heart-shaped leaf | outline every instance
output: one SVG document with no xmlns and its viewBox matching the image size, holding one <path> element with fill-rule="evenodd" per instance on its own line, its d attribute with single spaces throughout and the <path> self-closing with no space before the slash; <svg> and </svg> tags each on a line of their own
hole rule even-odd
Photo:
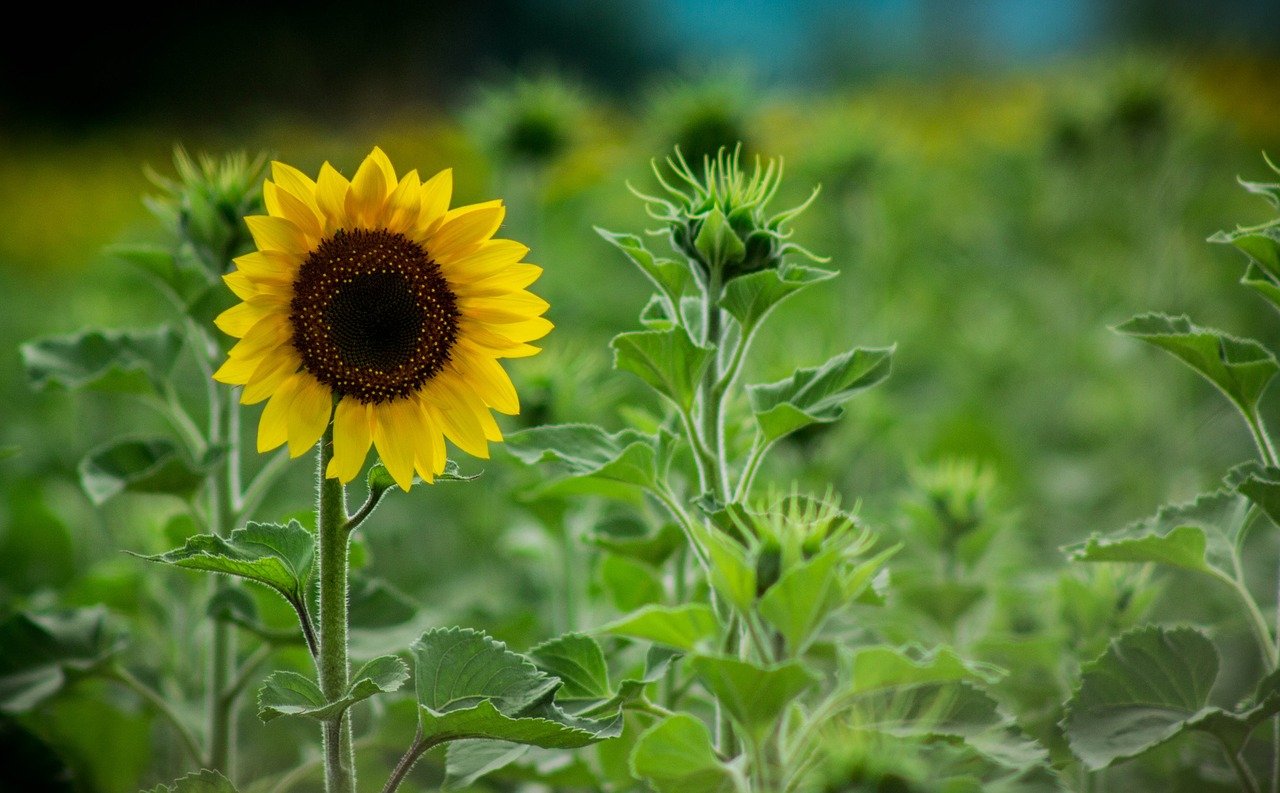
<svg viewBox="0 0 1280 793">
<path fill-rule="evenodd" d="M 774 383 L 748 386 L 747 391 L 752 410 L 765 440 L 770 442 L 802 427 L 815 423 L 828 423 L 838 420 L 843 414 L 842 404 L 854 395 L 883 381 L 890 373 L 893 347 L 873 349 L 856 349 L 833 357 L 818 367 L 799 369 L 790 377 Z"/>
<path fill-rule="evenodd" d="M 321 721 L 338 719 L 351 706 L 378 693 L 388 693 L 398 690 L 411 675 L 405 662 L 396 656 L 383 656 L 367 662 L 353 677 L 346 694 L 335 702 L 327 702 L 318 685 L 309 678 L 291 671 L 278 671 L 268 677 L 258 695 L 259 710 L 257 715 L 264 723 L 285 715 L 303 716 Z"/>
<path fill-rule="evenodd" d="M 573 477 L 595 477 L 643 487 L 652 487 L 657 477 L 657 438 L 630 429 L 611 434 L 594 424 L 569 424 L 538 427 L 509 434 L 504 444 L 507 450 L 526 463 L 557 462 L 566 474 Z"/>
<path fill-rule="evenodd" d="M 698 384 L 715 354 L 715 348 L 694 343 L 685 328 L 677 327 L 664 331 L 639 331 L 620 334 L 612 340 L 611 345 L 615 352 L 614 364 L 616 369 L 631 372 L 683 410 L 688 411 L 692 405 Z"/>
<path fill-rule="evenodd" d="M 79 474 L 82 487 L 95 505 L 100 505 L 123 492 L 169 494 L 188 499 L 203 483 L 203 473 L 192 465 L 173 442 L 164 438 L 118 440 L 91 451 L 79 464 Z"/>
<path fill-rule="evenodd" d="M 709 731 L 703 723 L 692 716 L 683 713 L 675 715 L 652 727 L 640 736 L 631 754 L 630 769 L 634 776 L 645 780 L 660 793 L 741 793 L 746 786 L 738 772 L 718 759 Z"/>
<path fill-rule="evenodd" d="M 827 270 L 796 265 L 792 265 L 779 269 L 768 269 L 734 278 L 727 284 L 719 305 L 730 313 L 742 326 L 744 336 L 748 336 L 778 304 L 791 295 L 810 285 L 833 278 L 838 274 Z"/>
<path fill-rule="evenodd" d="M 37 390 L 90 388 L 98 390 L 136 393 L 161 392 L 183 346 L 183 337 L 173 328 L 163 326 L 158 328 L 134 331 L 88 330 L 76 334 L 40 338 L 22 345 L 20 349 L 29 385 Z"/>
<path fill-rule="evenodd" d="M 650 605 L 599 628 L 600 632 L 643 639 L 685 651 L 692 651 L 699 643 L 718 635 L 719 624 L 712 609 L 708 605 L 695 603 L 676 606 Z"/>
<path fill-rule="evenodd" d="M 797 661 L 765 666 L 734 658 L 707 656 L 696 656 L 689 661 L 690 666 L 704 686 L 714 694 L 719 705 L 726 709 L 735 722 L 758 742 L 774 728 L 788 705 L 817 681 L 817 676 Z"/>
</svg>

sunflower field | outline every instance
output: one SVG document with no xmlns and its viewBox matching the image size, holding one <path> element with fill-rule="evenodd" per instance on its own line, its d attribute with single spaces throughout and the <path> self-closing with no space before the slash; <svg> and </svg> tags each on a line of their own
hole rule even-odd
<svg viewBox="0 0 1280 793">
<path fill-rule="evenodd" d="M 548 67 L 477 81 L 451 99 L 340 119 L 268 113 L 240 128 L 171 122 L 0 132 L 0 287 L 5 291 L 0 462 L 0 791 L 223 793 L 402 791 L 730 793 L 1272 791 L 1280 786 L 1280 423 L 1269 382 L 1280 372 L 1280 60 L 1253 54 L 1174 56 L 1154 53 L 1082 56 L 1009 71 L 869 77 L 808 90 L 774 90 L 730 68 L 615 93 Z"/>
</svg>

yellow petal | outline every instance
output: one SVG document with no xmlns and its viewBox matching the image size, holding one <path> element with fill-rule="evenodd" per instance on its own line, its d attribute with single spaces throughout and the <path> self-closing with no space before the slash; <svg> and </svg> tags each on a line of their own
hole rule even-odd
<svg viewBox="0 0 1280 793">
<path fill-rule="evenodd" d="M 230 357 L 242 360 L 257 359 L 274 347 L 288 343 L 292 333 L 288 317 L 278 312 L 272 312 L 251 327 L 240 341 L 229 352 Z"/>
<path fill-rule="evenodd" d="M 309 375 L 297 374 L 284 380 L 265 406 L 259 423 L 257 439 L 257 448 L 260 454 L 276 448 L 288 440 L 288 415 L 290 406 L 297 392 L 298 387 L 303 378 L 309 378 Z"/>
<path fill-rule="evenodd" d="M 478 458 L 487 459 L 489 454 L 484 431 L 467 402 L 464 394 L 459 393 L 453 386 L 449 377 L 436 377 L 424 392 L 438 410 L 442 428 L 446 436 L 463 451 Z"/>
<path fill-rule="evenodd" d="M 333 407 L 331 389 L 310 376 L 303 376 L 296 395 L 289 409 L 287 419 L 288 440 L 290 457 L 296 458 L 315 445 L 320 439 L 328 425 Z"/>
<path fill-rule="evenodd" d="M 386 228 L 390 231 L 404 234 L 410 238 L 416 232 L 421 209 L 421 186 L 417 171 L 413 170 L 405 175 L 393 191 L 388 200 L 386 212 Z"/>
<path fill-rule="evenodd" d="M 355 478 L 362 468 L 372 441 L 370 414 L 368 406 L 354 397 L 346 396 L 339 403 L 334 414 L 333 456 L 326 471 L 326 477 L 337 478 L 344 484 Z"/>
<path fill-rule="evenodd" d="M 459 297 L 456 305 L 462 314 L 486 323 L 507 323 L 522 322 L 536 317 L 546 311 L 549 305 L 545 300 L 529 292 L 522 291 L 500 296 L 472 297 Z"/>
<path fill-rule="evenodd" d="M 350 189 L 350 183 L 326 161 L 321 168 L 317 183 L 316 202 L 323 216 L 324 236 L 330 236 L 337 228 L 349 228 L 346 206 L 347 195 Z"/>
<path fill-rule="evenodd" d="M 495 206 L 478 205 L 473 207 L 465 207 L 467 211 L 454 215 L 457 210 L 452 211 L 440 227 L 425 244 L 432 259 L 439 263 L 450 261 L 474 251 L 497 231 L 505 215 L 505 208 L 499 205 Z"/>
<path fill-rule="evenodd" d="M 440 226 L 447 212 L 452 196 L 452 169 L 445 169 L 435 175 L 420 187 L 420 201 L 421 207 L 418 224 L 422 232 L 411 237 L 415 242 L 422 242 Z"/>
<path fill-rule="evenodd" d="M 229 357 L 212 376 L 215 381 L 230 385 L 242 385 L 248 382 L 258 365 L 258 359 L 250 360 L 238 359 Z"/>
<path fill-rule="evenodd" d="M 291 346 L 283 346 L 265 356 L 260 362 L 245 386 L 240 400 L 242 404 L 255 404 L 271 396 L 285 379 L 297 372 L 301 365 L 301 360 Z"/>
<path fill-rule="evenodd" d="M 228 335 L 237 338 L 243 337 L 251 327 L 273 310 L 269 306 L 259 303 L 252 303 L 242 302 L 230 308 L 218 315 L 214 321 L 215 326 Z"/>
<path fill-rule="evenodd" d="M 318 218 L 321 214 L 315 199 L 317 187 L 315 182 L 307 175 L 296 168 L 281 162 L 272 161 L 272 177 L 278 187 L 288 192 L 312 209 Z"/>
<path fill-rule="evenodd" d="M 294 223 L 302 233 L 308 237 L 310 244 L 314 245 L 321 238 L 321 227 L 317 211 L 289 192 L 280 188 L 271 181 L 265 181 L 263 188 L 263 199 L 270 215 L 287 219 Z"/>
<path fill-rule="evenodd" d="M 237 270 L 226 273 L 221 277 L 234 294 L 242 300 L 246 300 L 258 294 L 259 290 L 257 286 L 246 274 Z"/>
<path fill-rule="evenodd" d="M 382 211 L 392 187 L 396 184 L 394 174 L 389 161 L 383 152 L 375 147 L 373 151 L 361 164 L 351 182 L 351 188 L 346 195 L 345 204 L 346 214 L 352 223 L 361 228 L 379 228 Z"/>
<path fill-rule="evenodd" d="M 454 359 L 452 365 L 461 377 L 465 379 L 485 403 L 502 413 L 509 415 L 519 414 L 519 402 L 517 392 L 505 371 L 496 360 L 477 353 L 460 344 L 454 351 Z"/>
<path fill-rule="evenodd" d="M 376 405 L 373 410 L 372 438 L 381 459 L 394 480 L 403 490 L 408 491 L 412 483 L 414 463 L 413 439 L 421 433 L 424 420 L 424 415 L 417 401 L 412 399 L 400 399 Z"/>
<path fill-rule="evenodd" d="M 236 258 L 234 262 L 238 270 L 255 281 L 264 281 L 292 283 L 296 279 L 298 270 L 303 260 L 299 255 L 276 251 L 255 251 Z"/>
<path fill-rule="evenodd" d="M 469 283 L 490 277 L 519 262 L 529 251 L 528 247 L 515 241 L 499 239 L 487 241 L 466 255 L 441 263 L 441 270 L 452 283 Z"/>
<path fill-rule="evenodd" d="M 306 254 L 310 249 L 310 243 L 295 223 L 284 218 L 260 215 L 244 217 L 245 222 L 259 250 L 279 251 L 301 255 Z"/>
<path fill-rule="evenodd" d="M 419 407 L 423 411 L 424 421 L 425 442 L 421 442 L 414 448 L 414 468 L 426 483 L 431 483 L 435 476 L 443 472 L 447 460 L 444 440 L 440 427 L 441 422 L 437 410 L 424 400 L 419 400 Z"/>
<path fill-rule="evenodd" d="M 543 272 L 542 268 L 531 264 L 516 264 L 509 266 L 497 274 L 471 283 L 462 283 L 450 282 L 455 294 L 459 296 L 499 296 L 522 290 L 534 282 Z"/>
</svg>

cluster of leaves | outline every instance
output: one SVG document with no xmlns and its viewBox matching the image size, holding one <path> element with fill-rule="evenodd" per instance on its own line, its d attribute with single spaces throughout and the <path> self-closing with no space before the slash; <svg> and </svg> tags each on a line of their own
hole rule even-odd
<svg viewBox="0 0 1280 793">
<path fill-rule="evenodd" d="M 1200 731 L 1216 738 L 1242 789 L 1260 791 L 1256 770 L 1261 764 L 1249 756 L 1250 737 L 1280 711 L 1276 639 L 1256 600 L 1257 580 L 1250 584 L 1249 546 L 1265 540 L 1253 536 L 1252 529 L 1265 519 L 1280 527 L 1280 477 L 1275 448 L 1263 421 L 1259 400 L 1280 368 L 1274 353 L 1258 341 L 1237 338 L 1223 331 L 1196 325 L 1188 318 L 1154 313 L 1137 316 L 1115 329 L 1170 352 L 1222 392 L 1242 416 L 1256 442 L 1259 459 L 1241 464 L 1226 474 L 1222 487 L 1191 502 L 1164 506 L 1154 516 L 1109 534 L 1096 535 L 1067 550 L 1075 561 L 1153 564 L 1206 577 L 1231 595 L 1257 643 L 1257 655 L 1247 663 L 1256 676 L 1252 691 L 1231 692 L 1239 701 L 1215 702 L 1221 660 L 1213 638 L 1204 630 L 1186 626 L 1145 625 L 1115 638 L 1101 658 L 1084 666 L 1080 686 L 1068 703 L 1063 728 L 1072 748 L 1088 769 L 1095 770 L 1148 752 L 1181 735 Z M 1250 265 L 1241 281 L 1280 311 L 1280 221 L 1215 235 L 1213 241 L 1232 244 L 1247 255 Z M 1246 188 L 1280 209 L 1280 184 L 1243 183 Z"/>
</svg>

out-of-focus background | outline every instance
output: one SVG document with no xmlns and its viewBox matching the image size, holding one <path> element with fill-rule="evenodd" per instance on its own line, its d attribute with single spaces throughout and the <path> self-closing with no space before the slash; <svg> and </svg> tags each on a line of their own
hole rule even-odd
<svg viewBox="0 0 1280 793">
<path fill-rule="evenodd" d="M 35 608 L 99 603 L 132 615 L 185 577 L 117 553 L 166 551 L 177 502 L 127 494 L 96 511 L 79 488 L 76 467 L 88 449 L 123 434 L 163 428 L 154 411 L 113 394 L 32 393 L 24 379 L 17 346 L 30 337 L 94 327 L 149 327 L 172 316 L 140 271 L 103 251 L 109 244 L 160 239 L 141 197 L 157 191 L 143 169 L 171 177 L 174 145 L 196 152 L 263 151 L 313 174 L 326 159 L 349 174 L 374 144 L 384 147 L 399 170 L 454 168 L 458 201 L 503 197 L 509 208 L 504 235 L 526 242 L 546 272 L 536 286 L 557 326 L 539 357 L 509 363 L 525 409 L 503 427 L 588 420 L 617 430 L 627 409 L 659 409 L 627 375 L 610 371 L 609 337 L 632 327 L 649 294 L 644 281 L 591 227 L 638 233 L 651 224 L 627 183 L 644 192 L 654 185 L 648 164 L 679 146 L 692 160 L 726 145 L 786 161 L 779 209 L 822 189 L 795 237 L 843 275 L 781 306 L 749 382 L 773 380 L 855 345 L 899 345 L 890 381 L 852 403 L 843 422 L 797 438 L 776 454 L 762 478 L 822 489 L 828 481 L 874 525 L 895 526 L 912 463 L 956 456 L 984 461 L 996 472 L 1002 500 L 1037 563 L 1050 573 L 1064 564 L 1059 548 L 1215 486 L 1223 470 L 1253 455 L 1250 438 L 1226 400 L 1170 358 L 1108 329 L 1135 314 L 1160 309 L 1277 346 L 1280 321 L 1237 283 L 1245 262 L 1235 250 L 1205 241 L 1215 231 L 1267 221 L 1275 213 L 1235 180 L 1275 180 L 1262 155 L 1280 158 L 1280 5 L 1272 0 L 686 0 L 479 0 L 461 3 L 175 5 L 159 16 L 104 5 L 72 17 L 53 7 L 31 9 L 44 20 L 25 31 L 43 54 L 8 46 L 0 54 L 0 398 L 0 446 L 19 450 L 0 461 L 0 603 Z M 547 635 L 538 606 L 549 586 L 540 536 L 511 492 L 535 476 L 498 450 L 492 462 L 462 461 L 464 472 L 485 468 L 484 497 L 445 487 L 418 489 L 381 510 L 365 541 L 371 566 L 443 621 L 486 629 L 522 648 Z M 300 460 L 268 503 L 266 519 L 308 508 L 311 465 Z M 132 766 L 101 775 L 101 790 L 127 790 L 148 779 L 156 759 L 119 749 L 109 761 Z M 109 705 L 87 698 L 50 727 L 68 733 Z M 1265 416 L 1280 423 L 1273 398 Z"/>
</svg>

